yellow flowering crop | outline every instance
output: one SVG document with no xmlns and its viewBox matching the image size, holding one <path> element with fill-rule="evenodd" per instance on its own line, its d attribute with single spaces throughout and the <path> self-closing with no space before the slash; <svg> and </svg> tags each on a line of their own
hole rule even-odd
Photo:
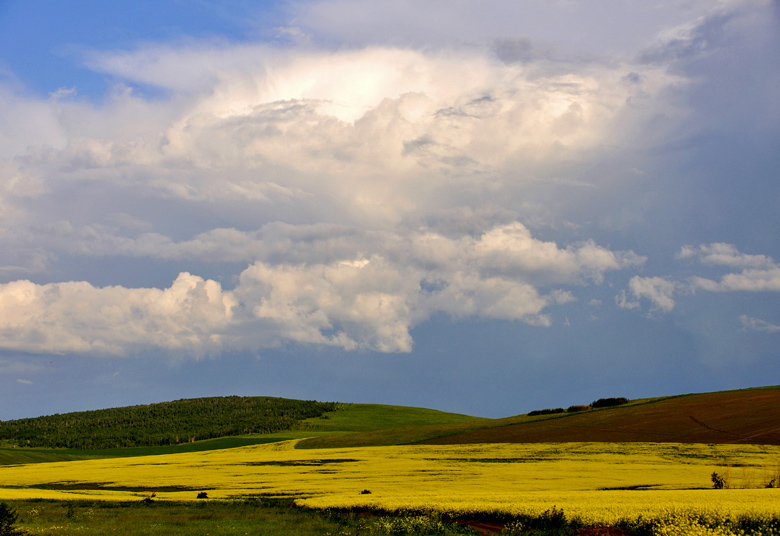
<svg viewBox="0 0 780 536">
<path fill-rule="evenodd" d="M 235 498 L 262 494 L 295 497 L 298 504 L 317 508 L 348 507 L 405 511 L 412 510 L 464 514 L 477 512 L 540 513 L 554 505 L 588 523 L 608 523 L 623 518 L 647 517 L 692 509 L 714 515 L 780 514 L 780 490 L 762 488 L 780 461 L 780 447 L 741 445 L 624 444 L 596 443 L 549 444 L 501 444 L 441 446 L 421 445 L 310 450 L 295 450 L 293 441 L 223 450 L 156 456 L 78 461 L 0 467 L 0 500 L 39 497 L 65 499 L 137 499 L 155 493 L 158 499 L 194 499 L 199 491 L 206 491 L 209 498 Z M 711 474 L 714 470 L 728 478 L 731 489 L 712 490 Z"/>
</svg>

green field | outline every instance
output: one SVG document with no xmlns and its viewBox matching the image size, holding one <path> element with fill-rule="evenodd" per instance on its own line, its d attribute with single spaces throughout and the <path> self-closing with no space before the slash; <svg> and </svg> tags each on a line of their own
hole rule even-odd
<svg viewBox="0 0 780 536">
<path fill-rule="evenodd" d="M 74 536 L 78 535 L 155 536 L 243 536 L 252 535 L 275 536 L 409 536 L 425 535 L 456 536 L 478 536 L 484 534 L 500 534 L 506 536 L 659 536 L 735 535 L 744 534 L 771 536 L 780 533 L 780 518 L 762 520 L 748 517 L 727 522 L 705 517 L 682 517 L 618 523 L 615 527 L 589 528 L 568 517 L 563 510 L 553 508 L 540 515 L 513 518 L 487 517 L 456 520 L 444 517 L 414 515 L 405 517 L 369 516 L 346 512 L 325 512 L 291 507 L 283 502 L 263 498 L 242 501 L 216 502 L 211 501 L 162 503 L 158 502 L 114 503 L 77 501 L 13 501 L 7 504 L 19 515 L 15 528 L 31 535 Z"/>
<path fill-rule="evenodd" d="M 42 534 L 63 536 L 80 535 L 102 536 L 106 535 L 191 536 L 217 535 L 222 536 L 268 535 L 291 536 L 377 536 L 390 534 L 385 527 L 394 521 L 380 518 L 364 518 L 348 514 L 327 513 L 291 507 L 281 501 L 255 500 L 220 502 L 151 502 L 117 503 L 75 501 L 14 501 L 9 503 L 19 517 L 16 527 L 30 534 Z M 443 535 L 475 534 L 467 528 L 462 528 L 456 524 L 432 521 L 428 524 Z"/>
</svg>

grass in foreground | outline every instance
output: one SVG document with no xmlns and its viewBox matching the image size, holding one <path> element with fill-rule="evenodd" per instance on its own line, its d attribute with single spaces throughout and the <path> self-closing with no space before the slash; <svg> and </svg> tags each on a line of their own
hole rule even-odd
<svg viewBox="0 0 780 536">
<path fill-rule="evenodd" d="M 15 508 L 19 516 L 18 527 L 32 535 L 42 534 L 67 536 L 72 535 L 190 535 L 194 536 L 213 535 L 237 536 L 261 534 L 272 534 L 298 536 L 320 536 L 329 532 L 338 533 L 343 524 L 318 514 L 255 501 L 229 502 L 171 503 L 135 501 L 118 503 L 104 502 L 27 501 L 12 501 L 11 505 Z"/>
<path fill-rule="evenodd" d="M 30 535 L 117 535 L 202 536 L 206 535 L 233 536 L 257 535 L 274 536 L 380 536 L 394 534 L 432 534 L 451 535 L 476 534 L 468 528 L 451 522 L 419 516 L 392 518 L 366 517 L 350 513 L 336 513 L 291 507 L 288 500 L 251 499 L 239 501 L 160 502 L 154 500 L 116 503 L 104 502 L 26 501 L 13 501 L 9 503 L 20 518 L 14 527 Z"/>
<path fill-rule="evenodd" d="M 277 536 L 401 536 L 431 535 L 452 536 L 490 534 L 505 536 L 690 536 L 707 535 L 730 536 L 780 536 L 780 516 L 745 516 L 734 518 L 685 512 L 669 513 L 652 519 L 620 520 L 608 526 L 588 526 L 577 519 L 568 517 L 563 509 L 551 508 L 535 516 L 451 518 L 410 513 L 398 516 L 384 515 L 380 512 L 321 511 L 292 507 L 286 499 L 250 499 L 239 501 L 160 502 L 150 500 L 118 503 L 114 502 L 14 501 L 9 504 L 20 520 L 11 528 L 30 535 L 106 535 L 128 536 L 145 535 L 195 536 L 213 535 L 228 536 L 254 535 Z"/>
</svg>

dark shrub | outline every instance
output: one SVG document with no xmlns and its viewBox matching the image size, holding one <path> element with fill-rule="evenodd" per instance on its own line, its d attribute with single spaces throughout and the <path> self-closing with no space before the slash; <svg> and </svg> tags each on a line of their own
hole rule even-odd
<svg viewBox="0 0 780 536">
<path fill-rule="evenodd" d="M 16 511 L 3 502 L 0 502 L 0 536 L 19 536 L 27 534 L 25 531 L 12 527 L 18 519 Z"/>
<path fill-rule="evenodd" d="M 205 492 L 200 492 L 197 494 L 197 498 L 200 499 L 207 499 L 208 497 L 207 493 Z"/>
<path fill-rule="evenodd" d="M 586 411 L 591 409 L 591 406 L 583 405 L 573 405 L 569 407 L 565 410 L 569 413 Z"/>
<path fill-rule="evenodd" d="M 562 413 L 566 411 L 562 408 L 547 408 L 549 409 L 535 410 L 528 413 L 528 416 L 546 415 Z"/>
<path fill-rule="evenodd" d="M 626 404 L 630 401 L 626 398 L 622 397 L 616 398 L 602 398 L 595 401 L 591 403 L 591 408 L 598 408 L 618 406 L 621 405 Z"/>
<path fill-rule="evenodd" d="M 752 514 L 739 516 L 736 523 L 736 528 L 747 534 L 770 534 L 774 531 L 777 532 L 780 527 L 780 519 L 777 515 L 767 516 L 763 516 Z"/>
<path fill-rule="evenodd" d="M 535 528 L 547 531 L 559 531 L 567 527 L 568 523 L 564 511 L 553 506 L 551 509 L 547 510 L 538 516 L 536 520 L 531 524 Z"/>
</svg>

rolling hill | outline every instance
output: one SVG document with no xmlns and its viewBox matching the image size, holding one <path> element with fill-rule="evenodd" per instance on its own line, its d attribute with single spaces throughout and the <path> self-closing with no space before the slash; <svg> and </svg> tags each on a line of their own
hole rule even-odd
<svg viewBox="0 0 780 536">
<path fill-rule="evenodd" d="M 424 441 L 429 444 L 486 443 L 507 442 L 520 443 L 543 442 L 666 442 L 720 444 L 767 444 L 780 445 L 780 387 L 772 387 L 735 391 L 694 394 L 651 400 L 644 403 L 581 413 L 567 414 L 565 416 L 472 431 Z"/>
<path fill-rule="evenodd" d="M 267 397 L 242 397 L 232 396 L 189 399 L 146 405 L 52 415 L 18 420 L 0 421 L 0 465 L 179 453 L 222 449 L 287 440 L 323 437 L 343 437 L 385 430 L 447 426 L 473 422 L 493 422 L 487 419 L 420 408 L 387 405 L 326 403 Z"/>
<path fill-rule="evenodd" d="M 22 447 L 62 448 L 83 450 L 174 445 L 202 440 L 251 434 L 264 434 L 290 430 L 298 426 L 301 421 L 337 409 L 339 404 L 268 397 L 247 397 L 232 396 L 186 399 L 169 402 L 45 416 L 34 418 L 0 421 L 0 443 Z"/>
<path fill-rule="evenodd" d="M 148 406 L 138 406 L 0 422 L 0 438 L 8 448 L 0 448 L 0 464 L 36 462 L 99 457 L 132 456 L 228 448 L 250 444 L 301 439 L 295 448 L 327 448 L 417 444 L 534 443 L 547 442 L 659 442 L 725 444 L 759 444 L 780 445 L 780 386 L 693 394 L 630 401 L 628 404 L 579 412 L 536 415 L 521 415 L 500 419 L 488 419 L 413 407 L 366 404 L 324 403 L 262 397 L 231 397 L 185 400 Z M 91 438 L 102 443 L 87 446 L 83 430 L 91 430 Z M 40 448 L 17 448 L 30 440 Z M 174 445 L 177 436 L 185 441 Z"/>
<path fill-rule="evenodd" d="M 780 445 L 780 386 L 741 390 L 683 395 L 632 401 L 625 405 L 580 412 L 535 416 L 523 415 L 501 419 L 454 424 L 421 426 L 379 430 L 342 436 L 327 436 L 310 439 L 299 443 L 298 448 L 338 447 L 406 444 L 415 443 L 444 445 L 451 444 L 561 442 L 667 442 L 721 444 L 765 444 Z"/>
</svg>

